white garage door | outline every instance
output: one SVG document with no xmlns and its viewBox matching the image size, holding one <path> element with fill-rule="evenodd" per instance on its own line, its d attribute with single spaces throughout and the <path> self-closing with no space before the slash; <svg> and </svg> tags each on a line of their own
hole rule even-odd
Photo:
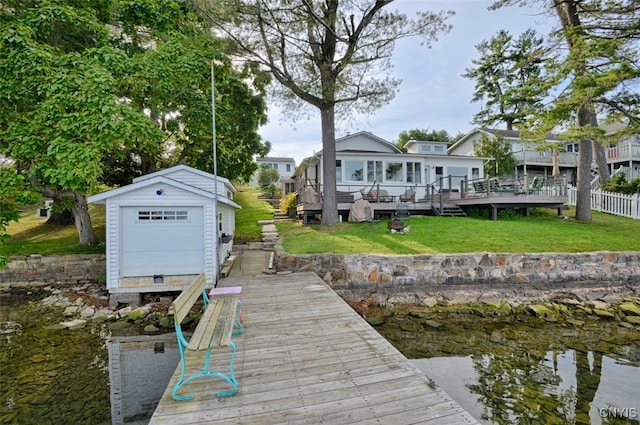
<svg viewBox="0 0 640 425">
<path fill-rule="evenodd" d="M 198 274 L 204 270 L 204 240 L 203 207 L 125 207 L 122 211 L 122 277 L 128 277 L 162 275 Z"/>
</svg>

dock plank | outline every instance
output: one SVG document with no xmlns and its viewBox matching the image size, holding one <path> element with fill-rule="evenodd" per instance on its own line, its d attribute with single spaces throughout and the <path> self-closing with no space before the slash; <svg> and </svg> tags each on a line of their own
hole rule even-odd
<svg viewBox="0 0 640 425">
<path fill-rule="evenodd" d="M 212 379 L 193 380 L 185 387 L 185 391 L 195 395 L 194 401 L 178 402 L 171 398 L 171 389 L 179 374 L 178 366 L 150 422 L 151 425 L 172 424 L 346 424 L 368 423 L 419 424 L 476 424 L 478 423 L 442 390 L 438 388 L 399 352 L 360 317 L 314 273 L 224 279 L 221 286 L 243 286 L 243 308 L 245 331 L 234 339 L 238 349 L 235 369 L 240 391 L 232 397 L 218 398 L 215 393 L 226 388 L 223 381 Z M 213 367 L 224 367 L 231 353 L 220 349 L 212 354 Z"/>
</svg>

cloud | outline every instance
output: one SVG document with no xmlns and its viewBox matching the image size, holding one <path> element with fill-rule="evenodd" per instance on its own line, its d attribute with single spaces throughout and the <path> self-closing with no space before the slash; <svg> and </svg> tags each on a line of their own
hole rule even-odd
<svg viewBox="0 0 640 425">
<path fill-rule="evenodd" d="M 501 29 L 506 29 L 516 36 L 531 27 L 541 34 L 547 35 L 555 22 L 544 18 L 538 10 L 519 7 L 509 7 L 490 12 L 487 8 L 492 1 L 459 1 L 400 0 L 394 4 L 397 9 L 411 17 L 419 10 L 453 10 L 457 13 L 449 20 L 453 27 L 449 34 L 441 35 L 430 49 L 420 45 L 420 39 L 408 39 L 397 42 L 393 58 L 394 67 L 393 76 L 402 80 L 399 92 L 391 102 L 371 115 L 358 117 L 347 127 L 336 128 L 336 138 L 359 131 L 368 131 L 391 142 L 395 141 L 401 132 L 415 128 L 424 129 L 445 130 L 453 135 L 470 131 L 474 127 L 470 123 L 482 105 L 470 102 L 474 91 L 474 82 L 462 77 L 465 69 L 473 66 L 472 60 L 478 56 L 475 45 L 492 37 Z M 277 107 L 271 107 L 269 114 L 269 123 L 260 130 L 263 139 L 271 142 L 273 146 L 270 156 L 293 157 L 298 165 L 302 159 L 322 149 L 319 112 L 314 118 L 305 121 L 289 122 Z"/>
</svg>

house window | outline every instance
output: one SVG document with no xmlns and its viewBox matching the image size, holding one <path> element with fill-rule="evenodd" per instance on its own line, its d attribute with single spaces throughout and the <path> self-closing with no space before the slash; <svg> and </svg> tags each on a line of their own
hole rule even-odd
<svg viewBox="0 0 640 425">
<path fill-rule="evenodd" d="M 444 146 L 442 145 L 435 145 L 434 148 L 434 152 L 441 153 L 445 152 L 444 151 Z"/>
<path fill-rule="evenodd" d="M 573 144 L 570 144 L 566 145 L 566 151 L 569 152 L 578 153 L 579 151 L 579 144 L 577 143 Z"/>
<path fill-rule="evenodd" d="M 382 161 L 367 161 L 367 181 L 370 182 L 376 182 L 374 181 L 382 182 L 383 178 L 382 176 L 383 170 Z"/>
<path fill-rule="evenodd" d="M 336 160 L 336 182 L 342 182 L 342 164 L 341 160 Z"/>
<path fill-rule="evenodd" d="M 451 189 L 458 189 L 461 187 L 461 183 L 465 178 L 468 174 L 468 167 L 448 167 L 447 171 L 451 177 L 451 185 L 452 185 Z"/>
<path fill-rule="evenodd" d="M 291 172 L 291 164 L 286 164 L 286 172 Z"/>
<path fill-rule="evenodd" d="M 410 183 L 414 183 L 421 184 L 421 164 L 417 162 L 406 162 L 406 182 Z"/>
<path fill-rule="evenodd" d="M 435 175 L 436 181 L 442 178 L 444 174 L 444 168 L 441 166 L 436 166 L 435 169 Z"/>
<path fill-rule="evenodd" d="M 426 144 L 422 144 L 421 147 L 421 151 L 424 152 L 431 152 L 431 145 Z"/>
<path fill-rule="evenodd" d="M 386 164 L 385 173 L 386 181 L 401 182 L 403 181 L 403 164 L 399 162 L 387 162 Z"/>
<path fill-rule="evenodd" d="M 349 161 L 345 161 L 345 180 L 350 181 L 355 181 L 360 182 L 364 181 L 364 169 L 362 161 L 353 161 L 347 160 Z"/>
<path fill-rule="evenodd" d="M 188 211 L 182 210 L 139 210 L 138 213 L 138 221 L 188 221 L 189 219 Z"/>
<path fill-rule="evenodd" d="M 475 180 L 479 179 L 480 177 L 480 175 L 479 168 L 474 168 L 476 167 L 472 168 L 472 179 Z"/>
</svg>

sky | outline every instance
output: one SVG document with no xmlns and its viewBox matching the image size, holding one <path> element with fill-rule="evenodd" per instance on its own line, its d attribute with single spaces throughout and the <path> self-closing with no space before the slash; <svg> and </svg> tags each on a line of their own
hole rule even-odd
<svg viewBox="0 0 640 425">
<path fill-rule="evenodd" d="M 493 2 L 480 0 L 454 0 L 444 1 L 422 0 L 396 0 L 392 6 L 412 18 L 417 10 L 427 11 L 454 10 L 456 14 L 447 21 L 454 27 L 449 33 L 442 35 L 429 48 L 420 45 L 420 38 L 402 40 L 397 42 L 392 60 L 394 68 L 391 75 L 402 80 L 396 97 L 387 105 L 372 114 L 358 117 L 347 126 L 336 125 L 336 138 L 362 131 L 367 131 L 394 144 L 401 132 L 413 129 L 445 130 L 451 135 L 470 132 L 475 126 L 471 124 L 473 117 L 480 109 L 480 103 L 471 103 L 475 85 L 474 81 L 461 77 L 466 69 L 473 67 L 472 59 L 478 59 L 477 44 L 492 37 L 501 29 L 508 30 L 515 38 L 529 28 L 533 28 L 541 35 L 546 35 L 555 24 L 552 18 L 535 9 L 508 7 L 493 12 L 486 9 Z M 272 149 L 268 156 L 294 158 L 296 163 L 322 149 L 320 119 L 318 109 L 311 109 L 312 117 L 295 122 L 283 115 L 278 108 L 269 104 L 268 124 L 258 131 L 264 140 L 272 143 Z"/>
</svg>

